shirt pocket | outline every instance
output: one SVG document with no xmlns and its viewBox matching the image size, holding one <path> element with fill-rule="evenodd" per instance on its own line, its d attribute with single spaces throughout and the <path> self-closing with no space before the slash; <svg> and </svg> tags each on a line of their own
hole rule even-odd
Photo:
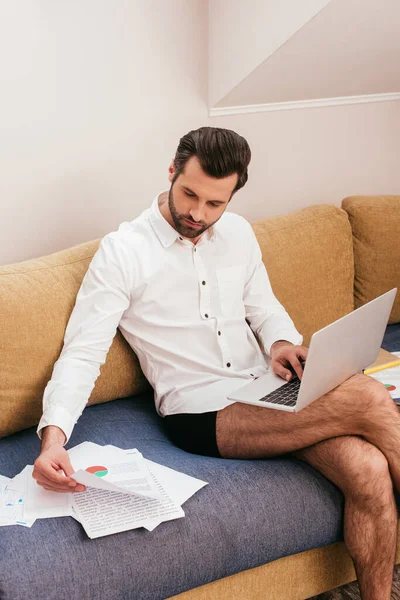
<svg viewBox="0 0 400 600">
<path fill-rule="evenodd" d="M 222 267 L 216 270 L 216 274 L 221 308 L 223 316 L 244 316 L 245 311 L 243 299 L 244 289 L 244 277 L 245 273 L 243 265 L 234 265 L 236 266 Z"/>
</svg>

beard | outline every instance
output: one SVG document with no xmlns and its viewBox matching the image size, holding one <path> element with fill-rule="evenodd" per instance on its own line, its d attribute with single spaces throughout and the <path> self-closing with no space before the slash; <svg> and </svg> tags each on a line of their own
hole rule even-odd
<svg viewBox="0 0 400 600">
<path fill-rule="evenodd" d="M 177 211 L 175 206 L 173 192 L 173 182 L 168 195 L 168 204 L 170 213 L 174 223 L 174 226 L 178 233 L 184 237 L 189 238 L 195 238 L 199 236 L 212 225 L 208 225 L 197 228 L 192 228 L 185 223 L 184 219 L 192 220 L 184 215 L 180 215 Z"/>
</svg>

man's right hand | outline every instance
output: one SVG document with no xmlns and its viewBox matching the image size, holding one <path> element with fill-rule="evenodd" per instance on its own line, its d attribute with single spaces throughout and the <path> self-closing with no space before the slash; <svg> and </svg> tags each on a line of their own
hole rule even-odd
<svg viewBox="0 0 400 600">
<path fill-rule="evenodd" d="M 49 491 L 62 492 L 79 492 L 86 491 L 86 487 L 80 484 L 70 477 L 74 471 L 67 452 L 63 445 L 65 439 L 65 435 L 61 429 L 55 426 L 48 426 L 43 431 L 41 452 L 34 464 L 32 476 L 40 486 Z"/>
</svg>

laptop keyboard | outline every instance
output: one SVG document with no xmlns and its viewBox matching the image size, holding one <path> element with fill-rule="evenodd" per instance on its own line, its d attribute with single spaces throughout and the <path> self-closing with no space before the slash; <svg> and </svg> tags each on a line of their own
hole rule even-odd
<svg viewBox="0 0 400 600">
<path fill-rule="evenodd" d="M 297 378 L 292 381 L 287 383 L 274 391 L 259 399 L 259 401 L 289 406 L 295 406 L 297 399 L 301 381 Z"/>
</svg>

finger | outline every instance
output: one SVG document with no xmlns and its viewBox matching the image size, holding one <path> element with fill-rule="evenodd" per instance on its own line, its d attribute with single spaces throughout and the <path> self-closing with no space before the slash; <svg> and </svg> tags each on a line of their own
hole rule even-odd
<svg viewBox="0 0 400 600">
<path fill-rule="evenodd" d="M 303 346 L 300 346 L 296 348 L 296 350 L 297 356 L 301 358 L 305 361 L 307 358 L 308 352 L 308 348 L 307 348 Z"/>
<path fill-rule="evenodd" d="M 74 492 L 72 493 L 79 492 L 85 492 L 86 490 L 83 486 L 79 486 L 83 489 L 66 490 L 58 489 L 57 489 L 50 486 L 43 485 L 42 487 L 48 491 L 59 493 L 65 493 Z"/>
<path fill-rule="evenodd" d="M 303 371 L 302 365 L 301 364 L 297 358 L 298 357 L 291 357 L 290 360 L 291 365 L 296 374 L 300 381 L 302 379 Z"/>
<path fill-rule="evenodd" d="M 41 486 L 47 491 L 58 493 L 68 493 L 68 490 L 57 489 L 50 486 L 45 485 Z"/>
<path fill-rule="evenodd" d="M 289 382 L 292 378 L 292 374 L 290 370 L 284 367 L 281 363 L 277 361 L 272 361 L 272 366 L 273 372 L 279 376 Z"/>
<path fill-rule="evenodd" d="M 81 484 L 77 484 L 75 487 L 67 486 L 63 486 L 59 484 L 53 484 L 47 481 L 43 480 L 38 480 L 37 483 L 42 487 L 47 490 L 52 491 L 68 493 L 68 492 L 81 491 L 86 491 L 86 490 L 85 486 Z"/>
<path fill-rule="evenodd" d="M 50 479 L 47 475 L 43 473 L 43 471 L 36 469 L 32 475 L 39 485 L 44 484 L 58 489 L 62 489 L 68 491 L 70 491 L 77 486 L 78 483 L 73 479 L 67 478 L 62 475 L 60 481 L 54 481 L 54 479 Z"/>
<path fill-rule="evenodd" d="M 63 486 L 70 483 L 77 484 L 73 479 L 62 474 L 57 464 L 48 462 L 39 462 L 36 466 L 36 480 L 39 476 L 43 479 L 47 480 L 52 484 L 60 484 Z"/>
<path fill-rule="evenodd" d="M 64 472 L 67 477 L 69 478 L 74 472 L 74 470 L 70 461 L 68 454 L 65 454 L 63 458 L 59 460 L 59 465 Z"/>
</svg>

